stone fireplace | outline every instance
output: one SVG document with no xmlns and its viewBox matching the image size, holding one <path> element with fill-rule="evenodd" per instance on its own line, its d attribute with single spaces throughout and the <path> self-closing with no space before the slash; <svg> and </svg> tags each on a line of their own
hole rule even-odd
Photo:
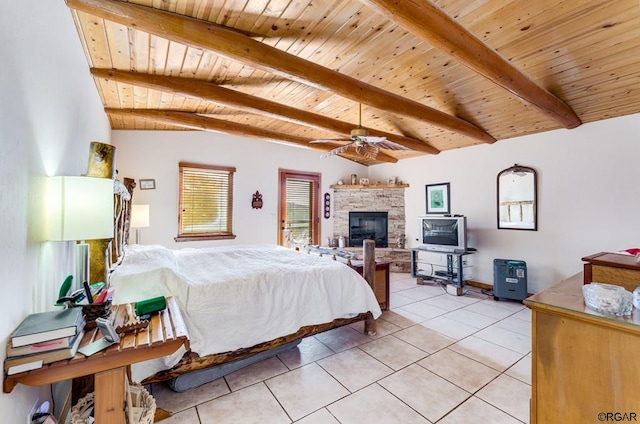
<svg viewBox="0 0 640 424">
<path fill-rule="evenodd" d="M 334 218 L 333 225 L 333 239 L 349 236 L 349 212 L 387 212 L 387 236 L 388 248 L 376 248 L 376 258 L 391 262 L 390 270 L 394 272 L 410 272 L 410 252 L 403 246 L 399 248 L 397 242 L 400 237 L 405 238 L 405 208 L 404 189 L 409 186 L 405 184 L 382 184 L 378 185 L 334 185 L 333 214 Z M 358 247 L 349 248 L 349 250 L 361 249 L 361 242 Z M 348 241 L 347 246 L 351 245 Z"/>
</svg>

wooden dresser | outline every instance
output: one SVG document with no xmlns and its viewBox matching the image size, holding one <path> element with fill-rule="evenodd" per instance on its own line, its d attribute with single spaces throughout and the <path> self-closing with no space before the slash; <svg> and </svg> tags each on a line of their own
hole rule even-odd
<svg viewBox="0 0 640 424">
<path fill-rule="evenodd" d="M 532 311 L 532 375 L 531 424 L 588 423 L 622 421 L 626 414 L 626 423 L 640 418 L 640 402 L 638 398 L 638 387 L 640 383 L 640 311 L 634 308 L 632 316 L 616 317 L 595 312 L 585 306 L 582 293 L 583 277 L 581 272 L 542 292 L 528 298 L 524 302 Z"/>
</svg>

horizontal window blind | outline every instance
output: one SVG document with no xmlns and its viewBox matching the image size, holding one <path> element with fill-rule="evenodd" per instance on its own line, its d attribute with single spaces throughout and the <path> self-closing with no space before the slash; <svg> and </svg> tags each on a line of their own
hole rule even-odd
<svg viewBox="0 0 640 424">
<path fill-rule="evenodd" d="M 315 185 L 313 181 L 293 178 L 287 178 L 286 183 L 286 217 L 287 227 L 291 232 L 293 239 L 298 240 L 313 240 L 313 215 L 312 202 L 315 196 L 314 189 Z"/>
<path fill-rule="evenodd" d="M 199 165 L 180 163 L 179 236 L 232 236 L 233 188 L 233 176 L 236 168 Z"/>
</svg>

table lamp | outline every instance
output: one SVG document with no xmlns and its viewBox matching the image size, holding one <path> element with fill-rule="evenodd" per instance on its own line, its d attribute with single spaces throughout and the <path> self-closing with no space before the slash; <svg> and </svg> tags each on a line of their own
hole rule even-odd
<svg viewBox="0 0 640 424">
<path fill-rule="evenodd" d="M 89 240 L 113 238 L 114 212 L 113 179 L 78 176 L 49 176 L 47 192 L 48 196 L 48 241 L 77 241 L 76 252 L 76 287 L 81 287 L 84 282 L 89 282 L 89 245 L 84 241 Z"/>
<path fill-rule="evenodd" d="M 131 211 L 131 222 L 130 227 L 136 229 L 136 239 L 135 243 L 140 245 L 140 228 L 145 228 L 149 227 L 149 205 L 139 204 L 133 204 Z"/>
</svg>

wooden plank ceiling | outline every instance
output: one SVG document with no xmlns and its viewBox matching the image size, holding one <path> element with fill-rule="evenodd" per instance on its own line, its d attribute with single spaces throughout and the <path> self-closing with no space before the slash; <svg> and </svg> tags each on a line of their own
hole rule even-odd
<svg viewBox="0 0 640 424">
<path fill-rule="evenodd" d="M 583 123 L 640 112 L 640 8 L 638 0 L 407 0 L 315 1 L 265 0 L 67 0 L 95 81 L 113 129 L 142 130 L 208 130 L 260 138 L 268 142 L 283 142 L 328 151 L 341 143 L 308 143 L 312 140 L 346 138 L 361 122 L 371 135 L 385 137 L 407 150 L 383 149 L 376 159 L 365 158 L 350 150 L 340 155 L 366 165 L 371 165 L 561 128 L 575 128 Z"/>
</svg>

